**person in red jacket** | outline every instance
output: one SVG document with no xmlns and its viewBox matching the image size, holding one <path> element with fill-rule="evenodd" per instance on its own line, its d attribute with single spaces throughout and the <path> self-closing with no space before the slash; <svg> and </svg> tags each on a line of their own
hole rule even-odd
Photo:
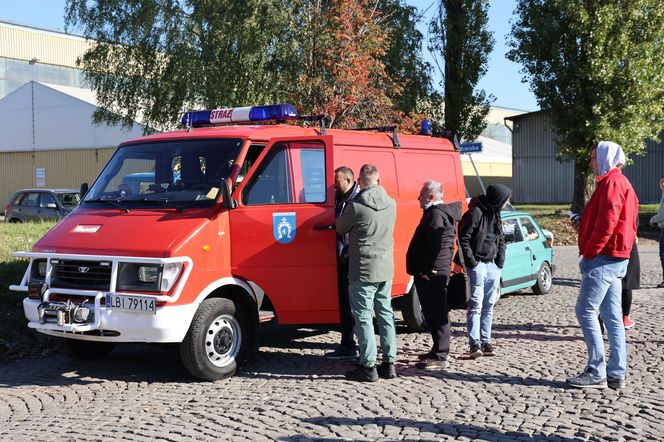
<svg viewBox="0 0 664 442">
<path fill-rule="evenodd" d="M 603 140 L 592 147 L 590 161 L 591 170 L 596 176 L 596 190 L 586 205 L 579 225 L 578 246 L 582 257 L 579 265 L 582 276 L 580 291 L 576 306 L 576 314 L 588 349 L 588 364 L 580 375 L 567 379 L 569 385 L 579 388 L 624 388 L 626 375 L 626 347 L 621 305 L 621 279 L 625 276 L 629 258 L 636 236 L 636 220 L 638 213 L 638 199 L 629 181 L 622 173 L 620 168 L 625 162 L 625 156 L 620 145 Z M 607 331 L 610 348 L 608 367 L 605 361 L 605 350 L 598 319 L 598 310 L 602 317 Z"/>
</svg>

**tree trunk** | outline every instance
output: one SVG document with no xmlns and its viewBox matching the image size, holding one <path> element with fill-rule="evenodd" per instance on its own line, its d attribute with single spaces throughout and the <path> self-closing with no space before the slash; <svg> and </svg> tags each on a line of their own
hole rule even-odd
<svg viewBox="0 0 664 442">
<path fill-rule="evenodd" d="M 585 160 L 581 161 L 577 160 L 575 163 L 575 172 L 574 179 L 573 198 L 571 211 L 578 214 L 582 214 L 586 203 L 592 193 L 593 187 L 592 183 L 589 178 L 590 173 L 587 161 Z"/>
</svg>

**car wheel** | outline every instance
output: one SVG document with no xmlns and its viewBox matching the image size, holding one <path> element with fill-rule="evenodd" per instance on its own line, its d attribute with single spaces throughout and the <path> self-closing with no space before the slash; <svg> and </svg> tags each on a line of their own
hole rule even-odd
<svg viewBox="0 0 664 442">
<path fill-rule="evenodd" d="M 236 371 L 238 365 L 243 359 L 251 345 L 250 328 L 247 316 L 239 304 L 231 300 L 223 298 L 212 298 L 202 302 L 195 314 L 186 336 L 180 345 L 180 354 L 183 364 L 189 373 L 195 377 L 204 380 L 213 381 L 222 379 L 232 376 Z"/>
<path fill-rule="evenodd" d="M 418 332 L 426 331 L 426 324 L 415 285 L 413 284 L 408 294 L 404 295 L 401 305 L 402 313 L 404 321 L 410 330 Z"/>
<path fill-rule="evenodd" d="M 538 272 L 537 277 L 537 281 L 533 288 L 533 292 L 538 295 L 542 295 L 546 294 L 551 290 L 552 282 L 552 273 L 550 265 L 546 262 L 543 262 Z"/>
<path fill-rule="evenodd" d="M 93 360 L 102 358 L 111 353 L 116 346 L 116 344 L 111 342 L 102 342 L 63 338 L 56 338 L 56 346 L 59 351 L 65 355 L 75 360 Z"/>
</svg>

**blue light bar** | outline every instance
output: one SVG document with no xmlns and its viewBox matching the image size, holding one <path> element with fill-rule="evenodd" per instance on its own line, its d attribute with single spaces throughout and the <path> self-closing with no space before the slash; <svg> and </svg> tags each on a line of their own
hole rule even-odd
<svg viewBox="0 0 664 442">
<path fill-rule="evenodd" d="M 295 119 L 299 116 L 294 106 L 290 104 L 279 104 L 277 105 L 256 106 L 250 107 L 226 108 L 210 110 L 196 111 L 192 111 L 184 113 L 181 121 L 185 127 L 196 126 L 233 123 L 260 122 L 276 120 L 290 120 Z"/>
</svg>

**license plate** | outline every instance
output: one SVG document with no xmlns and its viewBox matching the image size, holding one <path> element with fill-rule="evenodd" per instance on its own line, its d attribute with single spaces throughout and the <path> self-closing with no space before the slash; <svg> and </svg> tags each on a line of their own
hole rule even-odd
<svg viewBox="0 0 664 442">
<path fill-rule="evenodd" d="M 106 299 L 106 307 L 119 310 L 123 310 L 133 312 L 143 312 L 156 313 L 156 304 L 154 298 L 149 297 L 126 295 L 121 295 L 107 294 Z"/>
</svg>

